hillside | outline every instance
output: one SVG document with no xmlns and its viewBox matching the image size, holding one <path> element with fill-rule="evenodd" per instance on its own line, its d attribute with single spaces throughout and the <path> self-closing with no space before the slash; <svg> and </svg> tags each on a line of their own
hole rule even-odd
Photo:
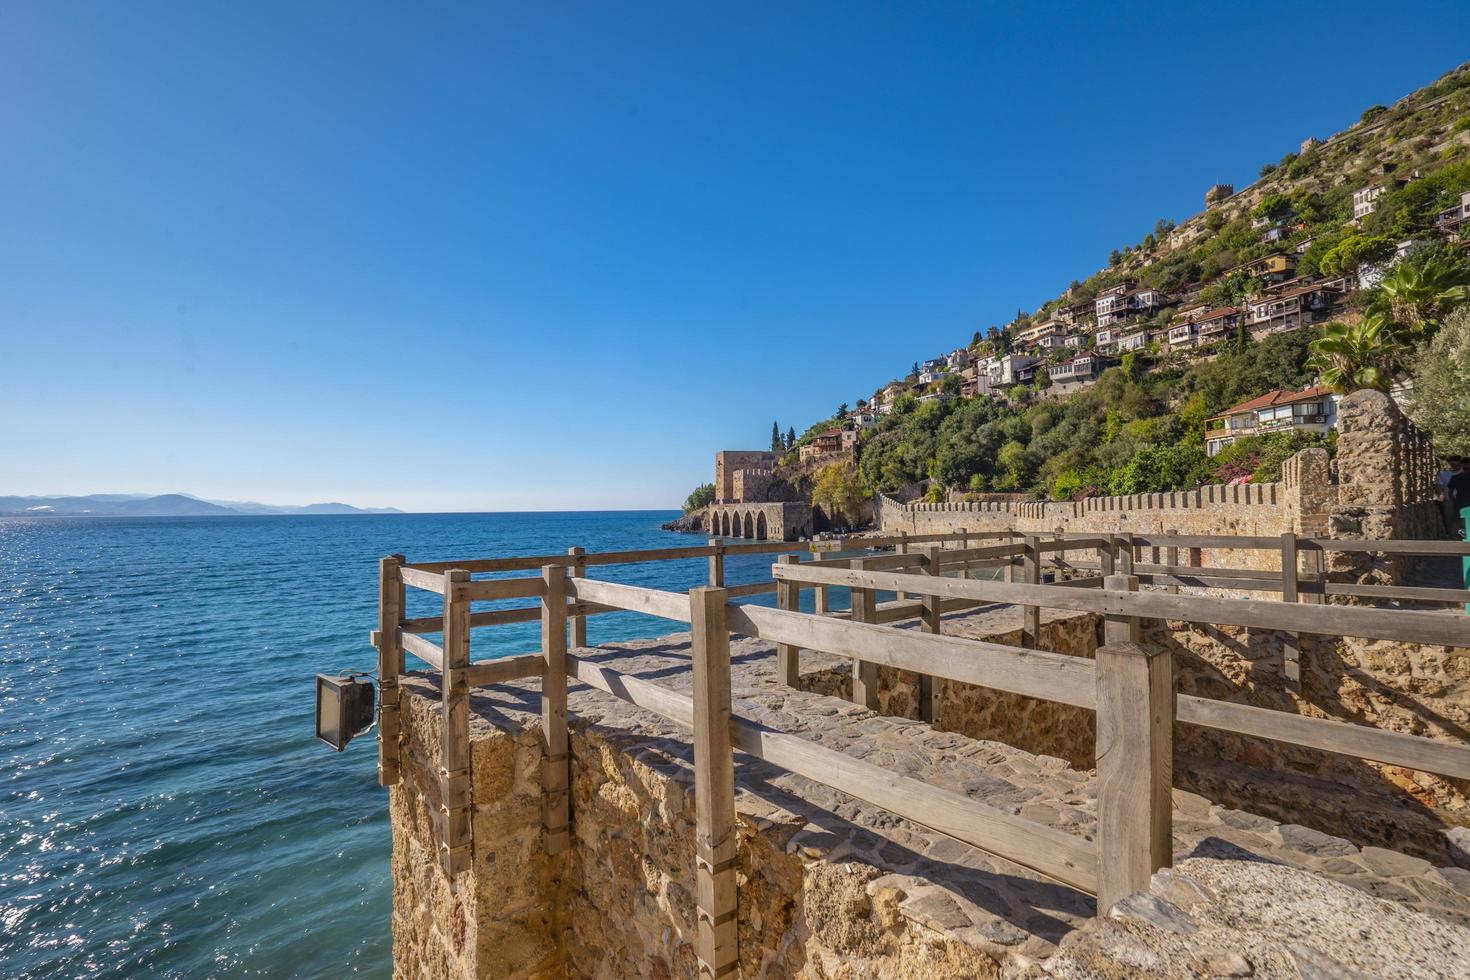
<svg viewBox="0 0 1470 980">
<path fill-rule="evenodd" d="M 1333 445 L 1331 396 L 1325 392 L 1279 431 L 1234 434 L 1217 415 L 1280 388 L 1283 399 L 1324 379 L 1340 392 L 1362 386 L 1385 387 L 1408 378 L 1414 355 L 1465 294 L 1470 201 L 1470 64 L 1389 106 L 1370 106 L 1356 125 L 1323 141 L 1308 136 L 1298 151 L 1261 167 L 1261 177 L 1245 189 L 1209 188 L 1205 210 L 1176 224 L 1162 219 L 1140 242 L 1118 244 L 1106 268 L 1076 280 L 1037 310 L 967 339 L 947 355 L 915 362 L 905 375 L 781 443 L 784 471 L 794 485 L 812 486 L 812 440 L 833 429 L 859 430 L 857 448 L 815 460 L 840 466 L 847 491 L 896 493 L 921 488 L 933 499 L 967 491 L 1025 493 L 1065 500 L 1093 494 L 1166 491 L 1204 483 L 1275 480 L 1282 459 L 1309 444 Z M 1308 347 L 1325 334 L 1356 343 L 1355 354 L 1331 358 Z M 1434 292 L 1433 298 L 1414 300 L 1402 283 Z M 1405 294 L 1424 308 L 1405 311 Z"/>
<path fill-rule="evenodd" d="M 123 494 L 98 494 L 81 496 L 0 496 L 0 516 L 81 516 L 148 517 L 273 515 L 402 513 L 394 508 L 362 509 L 339 503 L 324 503 L 301 506 L 282 506 L 243 502 L 205 500 L 184 494 L 145 495 Z"/>
</svg>

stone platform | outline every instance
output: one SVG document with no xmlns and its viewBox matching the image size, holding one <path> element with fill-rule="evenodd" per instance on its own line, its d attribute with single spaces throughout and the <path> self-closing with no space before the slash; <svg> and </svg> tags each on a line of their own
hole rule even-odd
<svg viewBox="0 0 1470 980">
<path fill-rule="evenodd" d="M 1470 943 L 1470 872 L 1371 847 L 1175 792 L 1174 848 L 1178 869 L 1117 908 L 1116 917 L 1096 921 L 1093 898 L 1008 862 L 737 752 L 740 972 L 743 977 L 1254 976 L 1457 976 Z M 570 687 L 573 843 L 570 852 L 547 858 L 539 832 L 539 685 L 532 680 L 474 692 L 472 699 L 474 842 L 472 869 L 449 881 L 434 858 L 438 701 L 431 680 L 409 679 L 405 724 L 410 750 L 403 783 L 392 790 L 395 974 L 404 977 L 684 977 L 694 973 L 693 770 L 688 730 L 581 684 Z M 1063 760 L 865 710 L 837 698 L 776 684 L 773 649 L 757 640 L 732 641 L 734 710 L 746 717 L 1090 840 L 1096 822 L 1092 774 Z M 583 656 L 679 691 L 691 686 L 687 634 L 581 652 Z"/>
</svg>

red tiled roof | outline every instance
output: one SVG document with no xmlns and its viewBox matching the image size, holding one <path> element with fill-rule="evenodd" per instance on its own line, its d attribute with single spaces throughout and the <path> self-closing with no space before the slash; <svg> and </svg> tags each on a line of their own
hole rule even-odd
<svg viewBox="0 0 1470 980">
<path fill-rule="evenodd" d="M 1317 386 L 1298 392 L 1289 392 L 1277 389 L 1221 412 L 1216 413 L 1216 417 L 1233 415 L 1264 408 L 1288 404 L 1320 398 L 1331 393 L 1332 389 L 1327 386 Z"/>
</svg>

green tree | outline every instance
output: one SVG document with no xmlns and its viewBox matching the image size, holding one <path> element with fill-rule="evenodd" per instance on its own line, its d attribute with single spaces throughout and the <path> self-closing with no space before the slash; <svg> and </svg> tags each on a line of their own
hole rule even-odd
<svg viewBox="0 0 1470 980">
<path fill-rule="evenodd" d="M 777 453 L 782 452 L 784 447 L 778 423 L 773 421 L 773 425 L 771 435 L 771 451 Z"/>
<path fill-rule="evenodd" d="M 1339 393 L 1347 393 L 1364 388 L 1386 391 L 1401 373 L 1408 348 L 1399 339 L 1393 323 L 1381 314 L 1371 314 L 1352 326 L 1337 321 L 1325 324 L 1320 337 L 1310 343 L 1308 366 L 1320 375 L 1323 383 Z"/>
<path fill-rule="evenodd" d="M 1432 333 L 1447 314 L 1465 303 L 1470 296 L 1470 264 L 1459 258 L 1433 252 L 1421 260 L 1408 260 L 1400 263 L 1384 278 L 1379 287 L 1382 304 L 1395 324 L 1414 336 L 1426 336 Z"/>
<path fill-rule="evenodd" d="M 687 497 L 682 508 L 686 514 L 711 504 L 715 498 L 715 487 L 711 482 L 697 486 Z"/>
<path fill-rule="evenodd" d="M 1470 307 L 1462 307 L 1447 317 L 1442 327 L 1430 342 L 1421 349 L 1413 364 L 1414 396 L 1408 414 L 1430 435 L 1436 450 L 1443 456 L 1470 456 L 1470 363 Z"/>
<path fill-rule="evenodd" d="M 812 502 L 826 513 L 828 517 L 841 523 L 856 524 L 860 517 L 861 504 L 865 497 L 862 481 L 856 469 L 849 463 L 827 465 L 817 474 L 812 493 Z"/>
<path fill-rule="evenodd" d="M 1263 218 L 1272 221 L 1279 221 L 1290 215 L 1293 209 L 1290 200 L 1285 196 L 1279 193 L 1268 194 L 1249 212 L 1253 218 L 1259 219 Z"/>
<path fill-rule="evenodd" d="M 793 427 L 788 427 L 787 433 L 785 439 L 785 449 L 788 453 L 795 448 L 797 438 Z"/>
<path fill-rule="evenodd" d="M 1341 276 L 1353 273 L 1364 263 L 1379 263 L 1391 257 L 1395 249 L 1393 241 L 1386 236 L 1378 235 L 1350 234 L 1320 256 L 1319 270 L 1329 276 Z"/>
<path fill-rule="evenodd" d="M 840 419 L 846 416 L 849 411 L 848 403 L 842 402 L 838 407 L 836 418 Z"/>
</svg>

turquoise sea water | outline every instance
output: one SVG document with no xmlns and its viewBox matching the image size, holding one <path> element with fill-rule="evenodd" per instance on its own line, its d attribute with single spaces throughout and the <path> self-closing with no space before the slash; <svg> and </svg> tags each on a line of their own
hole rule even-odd
<svg viewBox="0 0 1470 980">
<path fill-rule="evenodd" d="M 312 738 L 314 673 L 375 666 L 367 633 L 375 625 L 377 558 L 398 551 L 415 560 L 560 553 L 573 544 L 595 551 L 684 546 L 700 540 L 660 530 L 666 512 L 143 519 L 0 519 L 0 973 L 5 977 L 387 977 L 390 973 L 389 832 L 385 794 L 376 784 L 374 739 L 364 736 L 339 756 Z M 705 559 L 597 569 L 597 577 L 680 591 L 704 581 Z M 609 614 L 588 620 L 590 643 L 670 633 L 681 627 L 634 614 Z M 524 624 L 475 632 L 475 658 L 536 650 L 539 626 Z M 729 559 L 729 584 L 768 579 L 770 555 Z M 436 596 L 413 595 L 409 615 L 433 615 Z"/>
</svg>

